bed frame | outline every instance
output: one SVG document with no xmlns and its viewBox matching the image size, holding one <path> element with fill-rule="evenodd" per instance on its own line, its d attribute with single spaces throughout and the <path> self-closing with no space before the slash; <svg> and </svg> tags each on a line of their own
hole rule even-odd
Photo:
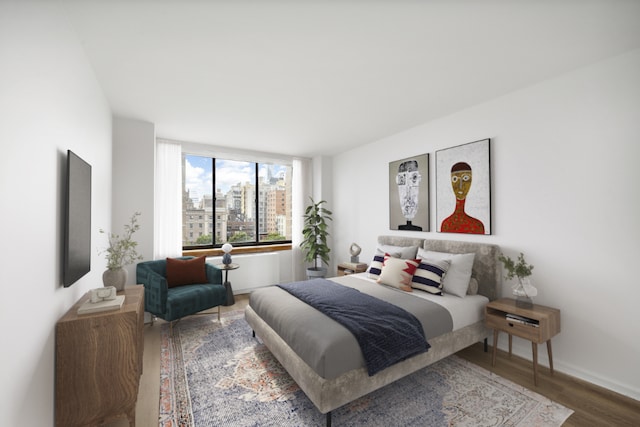
<svg viewBox="0 0 640 427">
<path fill-rule="evenodd" d="M 391 366 L 373 376 L 368 375 L 366 368 L 355 369 L 345 373 L 336 378 L 326 379 L 320 376 L 304 362 L 272 328 L 258 316 L 251 306 L 247 306 L 245 313 L 246 320 L 272 353 L 322 414 L 326 414 L 327 426 L 331 427 L 331 411 L 431 364 L 476 343 L 484 340 L 486 350 L 486 340 L 490 332 L 481 321 L 463 328 L 429 340 L 431 347 L 428 351 Z M 478 282 L 478 292 L 492 300 L 497 299 L 500 295 L 502 278 L 498 263 L 499 247 L 495 245 L 479 243 L 411 238 L 395 236 L 379 236 L 378 243 L 382 245 L 407 246 L 418 246 L 428 250 L 453 253 L 476 253 L 472 274 Z"/>
</svg>

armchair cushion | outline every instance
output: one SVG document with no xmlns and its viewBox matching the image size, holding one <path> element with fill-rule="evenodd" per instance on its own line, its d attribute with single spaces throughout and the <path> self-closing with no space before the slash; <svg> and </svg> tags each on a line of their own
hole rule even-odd
<svg viewBox="0 0 640 427">
<path fill-rule="evenodd" d="M 167 287 L 172 288 L 178 286 L 193 284 L 201 284 L 208 283 L 205 266 L 205 256 L 198 257 L 189 259 L 166 258 L 166 269 Z"/>
</svg>

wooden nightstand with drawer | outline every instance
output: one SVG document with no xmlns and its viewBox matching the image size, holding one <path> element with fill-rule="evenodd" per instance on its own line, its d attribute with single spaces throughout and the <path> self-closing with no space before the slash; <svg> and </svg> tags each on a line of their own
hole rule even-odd
<svg viewBox="0 0 640 427">
<path fill-rule="evenodd" d="M 492 365 L 495 366 L 497 346 L 499 332 L 506 332 L 509 336 L 509 355 L 512 355 L 512 335 L 531 341 L 532 345 L 534 384 L 537 385 L 538 344 L 546 342 L 549 361 L 550 371 L 553 375 L 553 366 L 551 338 L 560 332 L 560 310 L 553 308 L 535 304 L 530 308 L 517 307 L 515 299 L 503 298 L 488 303 L 485 309 L 485 319 L 486 325 L 494 330 L 492 361 Z"/>
</svg>

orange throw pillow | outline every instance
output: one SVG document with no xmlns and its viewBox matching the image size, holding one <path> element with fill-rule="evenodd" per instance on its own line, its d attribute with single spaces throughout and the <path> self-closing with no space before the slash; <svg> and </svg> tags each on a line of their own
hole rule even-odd
<svg viewBox="0 0 640 427">
<path fill-rule="evenodd" d="M 206 274 L 205 263 L 205 256 L 197 257 L 197 258 L 182 260 L 184 259 L 166 258 L 167 283 L 169 288 L 183 285 L 194 284 L 203 284 L 208 282 Z"/>
</svg>

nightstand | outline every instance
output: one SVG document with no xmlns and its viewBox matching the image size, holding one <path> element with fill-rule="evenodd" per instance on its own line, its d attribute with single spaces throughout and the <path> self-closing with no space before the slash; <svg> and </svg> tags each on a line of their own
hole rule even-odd
<svg viewBox="0 0 640 427">
<path fill-rule="evenodd" d="M 369 266 L 365 263 L 356 263 L 344 262 L 339 264 L 338 263 L 337 272 L 337 276 L 342 276 L 356 273 L 365 272 Z"/>
<path fill-rule="evenodd" d="M 492 366 L 495 366 L 497 346 L 499 332 L 506 332 L 509 336 L 509 355 L 512 355 L 512 335 L 531 341 L 532 345 L 534 384 L 537 386 L 538 344 L 546 341 L 550 371 L 553 375 L 553 366 L 551 338 L 560 332 L 560 310 L 553 308 L 535 304 L 530 308 L 517 307 L 515 299 L 503 298 L 488 303 L 485 309 L 485 320 L 487 327 L 493 328 L 494 334 L 493 343 Z"/>
</svg>

